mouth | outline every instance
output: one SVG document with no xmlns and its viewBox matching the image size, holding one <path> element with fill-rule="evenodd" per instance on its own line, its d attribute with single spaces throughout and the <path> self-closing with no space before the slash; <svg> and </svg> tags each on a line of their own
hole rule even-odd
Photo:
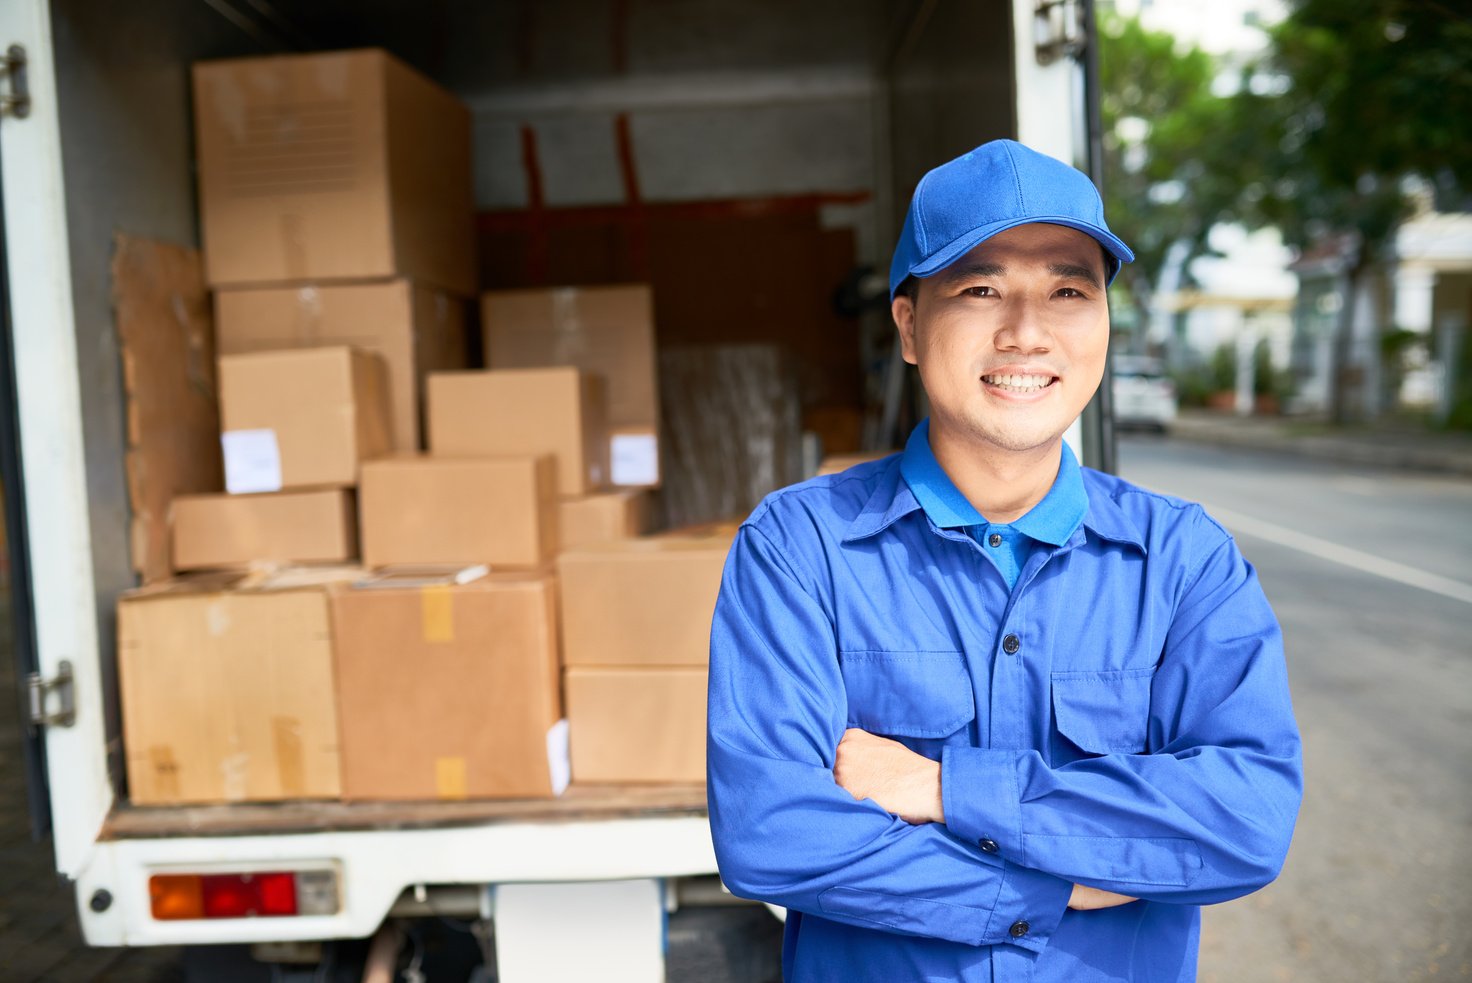
<svg viewBox="0 0 1472 983">
<path fill-rule="evenodd" d="M 996 373 L 981 376 L 981 381 L 990 388 L 1005 393 L 1019 395 L 1030 395 L 1040 393 L 1050 387 L 1058 381 L 1058 377 L 1050 374 L 1025 373 Z"/>
</svg>

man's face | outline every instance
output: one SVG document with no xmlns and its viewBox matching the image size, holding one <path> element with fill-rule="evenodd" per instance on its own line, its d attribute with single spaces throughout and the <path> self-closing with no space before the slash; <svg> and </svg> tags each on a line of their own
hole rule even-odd
<svg viewBox="0 0 1472 983">
<path fill-rule="evenodd" d="M 906 360 L 918 367 L 932 406 L 932 426 L 1009 451 L 1024 451 L 1048 445 L 1063 434 L 1100 385 L 1107 352 L 1109 325 L 1105 288 L 1106 270 L 1098 241 L 1082 232 L 1058 225 L 1028 224 L 998 233 L 937 274 L 920 280 L 916 301 L 897 296 L 892 307 Z"/>
</svg>

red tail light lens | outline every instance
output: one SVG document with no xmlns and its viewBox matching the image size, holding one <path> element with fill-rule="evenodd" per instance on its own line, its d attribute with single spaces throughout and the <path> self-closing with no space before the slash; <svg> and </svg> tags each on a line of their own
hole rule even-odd
<svg viewBox="0 0 1472 983">
<path fill-rule="evenodd" d="M 332 915 L 339 911 L 337 876 L 332 870 L 317 869 L 301 871 L 246 872 L 222 874 L 156 874 L 149 878 L 151 909 L 154 919 L 171 920 Z"/>
</svg>

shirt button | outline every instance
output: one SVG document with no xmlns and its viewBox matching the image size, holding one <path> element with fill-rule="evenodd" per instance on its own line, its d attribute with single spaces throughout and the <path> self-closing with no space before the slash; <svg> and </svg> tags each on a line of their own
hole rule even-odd
<svg viewBox="0 0 1472 983">
<path fill-rule="evenodd" d="M 979 846 L 982 851 L 989 854 L 996 854 L 999 850 L 998 844 L 993 840 L 989 838 L 982 838 L 979 842 Z"/>
<path fill-rule="evenodd" d="M 1020 920 L 1010 925 L 1009 934 L 1014 938 L 1021 938 L 1028 934 L 1030 930 L 1030 926 L 1028 922 L 1024 920 Z"/>
<path fill-rule="evenodd" d="M 1005 653 L 1009 655 L 1015 654 L 1020 650 L 1021 646 L 1020 640 L 1016 634 L 1007 634 L 1004 638 L 1002 647 Z"/>
<path fill-rule="evenodd" d="M 1002 543 L 1002 535 L 993 532 L 988 538 L 988 545 L 994 548 L 999 547 Z"/>
</svg>

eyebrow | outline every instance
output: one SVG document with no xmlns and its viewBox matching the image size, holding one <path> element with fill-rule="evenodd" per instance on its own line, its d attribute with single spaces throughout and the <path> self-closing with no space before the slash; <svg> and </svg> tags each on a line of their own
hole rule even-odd
<svg viewBox="0 0 1472 983">
<path fill-rule="evenodd" d="M 1093 270 L 1087 267 L 1064 263 L 1056 263 L 1049 266 L 1049 272 L 1056 276 L 1071 279 L 1081 280 L 1096 288 L 1100 286 L 1099 278 Z"/>
<path fill-rule="evenodd" d="M 1006 269 L 1003 265 L 995 263 L 972 263 L 964 265 L 951 267 L 945 271 L 942 282 L 947 284 L 974 278 L 999 278 L 1005 275 Z M 1052 275 L 1069 279 L 1082 281 L 1097 289 L 1101 284 L 1096 272 L 1088 267 L 1069 263 L 1054 263 L 1049 265 L 1048 270 Z"/>
</svg>

